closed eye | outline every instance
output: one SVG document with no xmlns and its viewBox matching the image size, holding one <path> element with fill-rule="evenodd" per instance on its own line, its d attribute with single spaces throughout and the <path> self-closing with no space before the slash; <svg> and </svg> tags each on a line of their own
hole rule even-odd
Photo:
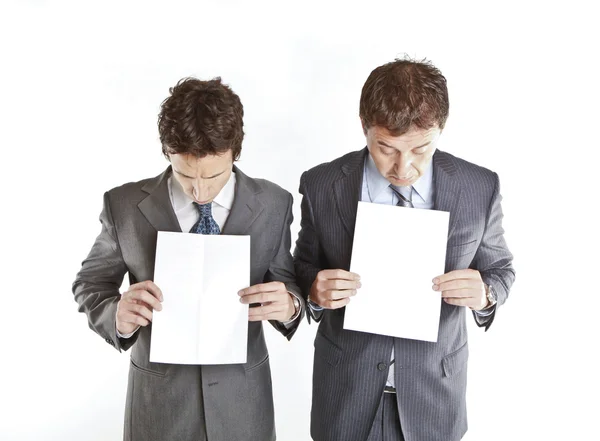
<svg viewBox="0 0 600 441">
<path fill-rule="evenodd" d="M 385 155 L 394 155 L 397 150 L 393 148 L 389 147 L 381 146 L 380 147 L 381 152 Z"/>
</svg>

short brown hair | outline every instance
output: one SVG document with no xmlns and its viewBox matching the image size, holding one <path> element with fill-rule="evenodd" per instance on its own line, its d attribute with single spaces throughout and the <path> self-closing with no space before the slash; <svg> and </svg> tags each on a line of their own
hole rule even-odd
<svg viewBox="0 0 600 441">
<path fill-rule="evenodd" d="M 180 80 L 175 87 L 169 88 L 170 96 L 163 101 L 158 118 L 158 125 L 163 154 L 168 157 L 168 154 L 191 154 L 199 158 L 209 155 L 221 154 L 231 149 L 234 161 L 239 159 L 244 134 L 243 129 L 243 107 L 239 98 L 228 86 L 222 83 L 220 76 L 208 81 L 204 81 L 194 78 L 185 78 Z"/>
<path fill-rule="evenodd" d="M 443 130 L 449 113 L 449 104 L 446 80 L 439 70 L 430 62 L 424 59 L 420 61 L 402 58 L 378 67 L 371 72 L 363 87 L 360 100 L 360 117 L 366 130 L 372 126 L 379 126 L 387 128 L 394 136 L 398 136 L 408 131 L 414 126 L 420 129 L 427 129 L 437 126 Z"/>
</svg>

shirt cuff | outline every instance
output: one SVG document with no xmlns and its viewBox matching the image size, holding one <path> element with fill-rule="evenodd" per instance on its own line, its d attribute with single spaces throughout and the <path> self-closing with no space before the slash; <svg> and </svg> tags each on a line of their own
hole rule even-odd
<svg viewBox="0 0 600 441">
<path fill-rule="evenodd" d="M 487 317 L 491 315 L 493 313 L 494 309 L 493 307 L 489 307 L 489 308 L 482 310 L 473 310 L 477 316 L 478 315 L 480 317 Z"/>
<path fill-rule="evenodd" d="M 307 302 L 308 305 L 311 310 L 316 312 L 323 311 L 325 308 L 309 300 Z"/>
</svg>

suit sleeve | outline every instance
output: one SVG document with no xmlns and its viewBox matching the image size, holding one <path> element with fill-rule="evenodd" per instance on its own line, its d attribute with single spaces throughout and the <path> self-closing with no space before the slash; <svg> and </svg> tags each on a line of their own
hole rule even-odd
<svg viewBox="0 0 600 441">
<path fill-rule="evenodd" d="M 127 271 L 121 252 L 112 216 L 109 194 L 105 192 L 103 209 L 100 217 L 101 231 L 86 259 L 82 262 L 82 266 L 72 286 L 72 290 L 75 300 L 79 305 L 79 310 L 87 315 L 89 327 L 99 335 L 108 343 L 119 351 L 129 349 L 137 338 L 137 333 L 128 339 L 118 338 L 116 331 L 116 317 L 117 305 L 120 298 L 119 288 Z"/>
<path fill-rule="evenodd" d="M 293 205 L 293 197 L 288 193 L 289 198 L 284 222 L 282 226 L 282 232 L 278 251 L 272 261 L 264 279 L 265 282 L 279 281 L 284 283 L 288 292 L 289 292 L 300 300 L 300 314 L 291 322 L 285 325 L 277 320 L 270 320 L 270 323 L 283 335 L 290 341 L 304 315 L 306 307 L 299 288 L 296 283 L 293 260 L 290 250 L 291 246 L 291 234 L 290 229 L 293 219 L 293 215 L 292 211 Z"/>
<path fill-rule="evenodd" d="M 294 253 L 294 262 L 298 284 L 301 290 L 303 297 L 307 301 L 311 287 L 318 273 L 323 269 L 322 260 L 321 248 L 315 226 L 315 222 L 313 210 L 308 192 L 306 186 L 305 172 L 301 177 L 299 191 L 302 195 L 301 212 L 301 226 Z M 306 315 L 310 323 L 311 314 L 316 321 L 320 321 L 323 311 L 317 312 L 310 312 Z"/>
<path fill-rule="evenodd" d="M 491 313 L 484 317 L 473 312 L 476 323 L 479 327 L 485 327 L 486 332 L 491 325 L 498 309 L 507 299 L 511 287 L 515 279 L 515 271 L 512 265 L 513 257 L 507 246 L 502 225 L 503 215 L 501 205 L 500 185 L 498 175 L 495 173 L 495 187 L 488 210 L 485 229 L 481 243 L 475 255 L 471 268 L 479 271 L 484 282 L 493 287 L 498 297 L 496 305 L 492 307 Z"/>
</svg>

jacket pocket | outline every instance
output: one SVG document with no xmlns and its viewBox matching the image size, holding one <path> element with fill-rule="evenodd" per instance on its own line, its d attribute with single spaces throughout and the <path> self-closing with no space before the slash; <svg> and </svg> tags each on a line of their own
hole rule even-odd
<svg viewBox="0 0 600 441">
<path fill-rule="evenodd" d="M 336 345 L 327 337 L 323 334 L 321 332 L 317 331 L 314 344 L 315 350 L 315 355 L 321 358 L 325 361 L 332 366 L 337 366 L 339 363 L 342 356 L 342 350 Z"/>
<path fill-rule="evenodd" d="M 458 373 L 466 366 L 468 359 L 468 345 L 465 341 L 465 344 L 457 350 L 445 356 L 442 360 L 442 366 L 444 374 L 447 378 Z"/>
<path fill-rule="evenodd" d="M 447 244 L 447 248 L 462 247 L 475 244 L 476 242 L 477 244 L 477 239 L 473 239 L 473 240 L 467 242 L 449 243 Z"/>
<path fill-rule="evenodd" d="M 162 372 L 160 372 L 150 369 L 146 367 L 142 367 L 131 358 L 130 361 L 131 361 L 131 365 L 133 369 L 143 373 L 163 378 L 166 374 Z"/>
<path fill-rule="evenodd" d="M 249 367 L 244 366 L 245 372 L 250 372 L 259 368 L 269 361 L 269 354 L 267 353 L 263 359 L 257 363 Z"/>
</svg>

